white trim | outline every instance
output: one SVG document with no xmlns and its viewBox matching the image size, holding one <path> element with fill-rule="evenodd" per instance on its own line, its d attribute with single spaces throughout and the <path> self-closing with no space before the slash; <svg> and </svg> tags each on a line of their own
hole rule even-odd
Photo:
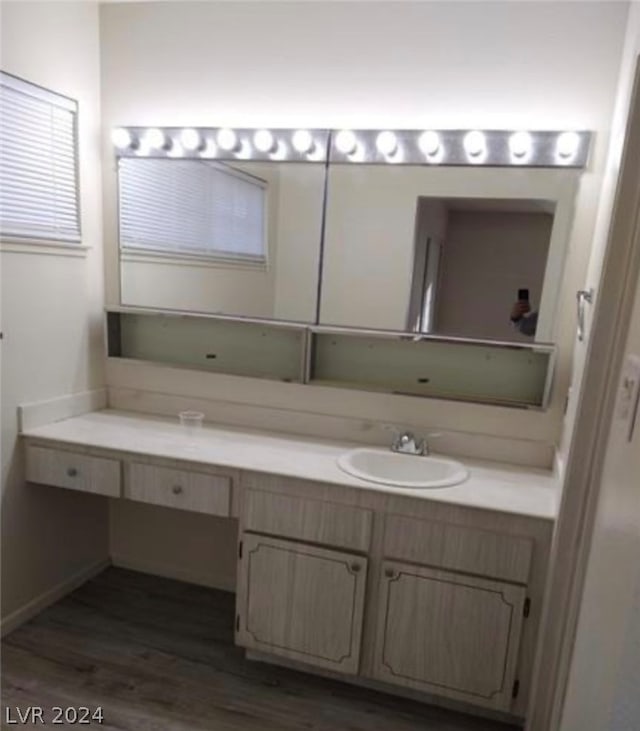
<svg viewBox="0 0 640 731">
<path fill-rule="evenodd" d="M 99 574 L 111 564 L 110 559 L 104 559 L 92 564 L 33 599 L 23 606 L 9 614 L 0 621 L 0 636 L 5 636 L 59 600 Z"/>
<path fill-rule="evenodd" d="M 187 569 L 181 564 L 169 564 L 157 561 L 150 561 L 116 554 L 111 556 L 111 564 L 116 567 L 190 583 L 235 593 L 236 589 L 236 576 L 214 575 L 204 572 Z"/>
<path fill-rule="evenodd" d="M 86 257 L 88 253 L 93 247 L 80 244 L 76 244 L 67 242 L 48 241 L 32 239 L 13 239 L 6 237 L 0 240 L 0 253 L 16 253 L 65 256 L 70 257 Z"/>
<path fill-rule="evenodd" d="M 107 402 L 107 388 L 101 388 L 67 395 L 43 401 L 18 405 L 18 423 L 19 431 L 22 432 L 85 413 L 106 408 Z"/>
<path fill-rule="evenodd" d="M 238 256 L 210 255 L 204 255 L 170 252 L 165 250 L 121 247 L 120 262 L 137 262 L 162 264 L 216 268 L 229 268 L 252 269 L 262 271 L 269 271 L 268 261 L 266 257 L 254 258 Z"/>
</svg>

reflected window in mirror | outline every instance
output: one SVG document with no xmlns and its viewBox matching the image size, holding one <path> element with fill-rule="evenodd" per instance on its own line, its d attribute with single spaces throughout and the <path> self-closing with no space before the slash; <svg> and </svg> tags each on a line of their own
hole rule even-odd
<svg viewBox="0 0 640 731">
<path fill-rule="evenodd" d="M 185 311 L 246 318 L 312 323 L 316 320 L 318 283 L 325 177 L 325 166 L 313 163 L 245 160 L 222 161 L 134 156 L 119 158 L 118 171 L 121 305 Z"/>
<path fill-rule="evenodd" d="M 193 255 L 216 259 L 229 259 L 265 265 L 267 260 L 267 241 L 265 221 L 267 181 L 239 170 L 225 163 L 191 160 L 133 159 L 124 157 L 119 163 L 121 201 L 120 212 L 120 247 L 125 250 L 145 251 L 173 255 Z"/>
</svg>

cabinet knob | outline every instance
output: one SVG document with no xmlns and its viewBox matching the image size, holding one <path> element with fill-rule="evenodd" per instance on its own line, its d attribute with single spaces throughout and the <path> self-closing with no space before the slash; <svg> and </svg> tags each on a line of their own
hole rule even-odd
<svg viewBox="0 0 640 731">
<path fill-rule="evenodd" d="M 68 467 L 66 471 L 67 476 L 71 477 L 75 477 L 79 474 L 77 468 L 73 467 Z"/>
<path fill-rule="evenodd" d="M 386 568 L 384 573 L 387 578 L 394 578 L 396 574 L 396 573 L 394 569 L 389 567 L 390 568 Z"/>
<path fill-rule="evenodd" d="M 361 565 L 359 563 L 355 562 L 350 565 L 350 568 L 353 573 L 358 573 L 360 570 L 361 569 Z"/>
<path fill-rule="evenodd" d="M 174 495 L 178 495 L 183 493 L 183 487 L 180 485 L 175 485 L 172 487 L 172 491 Z"/>
</svg>

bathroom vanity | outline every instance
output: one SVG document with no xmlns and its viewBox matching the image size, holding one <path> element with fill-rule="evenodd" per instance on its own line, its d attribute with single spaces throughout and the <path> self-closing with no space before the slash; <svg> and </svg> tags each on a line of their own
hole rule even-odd
<svg viewBox="0 0 640 731">
<path fill-rule="evenodd" d="M 24 431 L 27 481 L 238 520 L 236 640 L 254 659 L 285 664 L 404 695 L 521 718 L 525 716 L 557 500 L 556 482 L 548 471 L 464 460 L 471 477 L 459 485 L 438 489 L 407 489 L 365 481 L 338 469 L 337 459 L 355 445 L 209 425 L 190 433 L 170 419 L 108 410 L 90 413 Z"/>
</svg>

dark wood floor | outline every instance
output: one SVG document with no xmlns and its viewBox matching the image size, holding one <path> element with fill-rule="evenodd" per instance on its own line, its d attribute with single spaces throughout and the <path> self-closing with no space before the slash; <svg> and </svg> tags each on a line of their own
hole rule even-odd
<svg viewBox="0 0 640 731">
<path fill-rule="evenodd" d="M 103 707 L 103 729 L 146 731 L 210 731 L 509 731 L 512 727 L 451 712 L 294 671 L 245 660 L 242 651 L 233 645 L 234 598 L 232 594 L 118 569 L 111 568 L 6 637 L 2 643 L 2 729 L 14 729 L 19 726 L 6 724 L 6 708 L 41 706 L 50 720 L 47 710 L 54 706 Z"/>
</svg>

